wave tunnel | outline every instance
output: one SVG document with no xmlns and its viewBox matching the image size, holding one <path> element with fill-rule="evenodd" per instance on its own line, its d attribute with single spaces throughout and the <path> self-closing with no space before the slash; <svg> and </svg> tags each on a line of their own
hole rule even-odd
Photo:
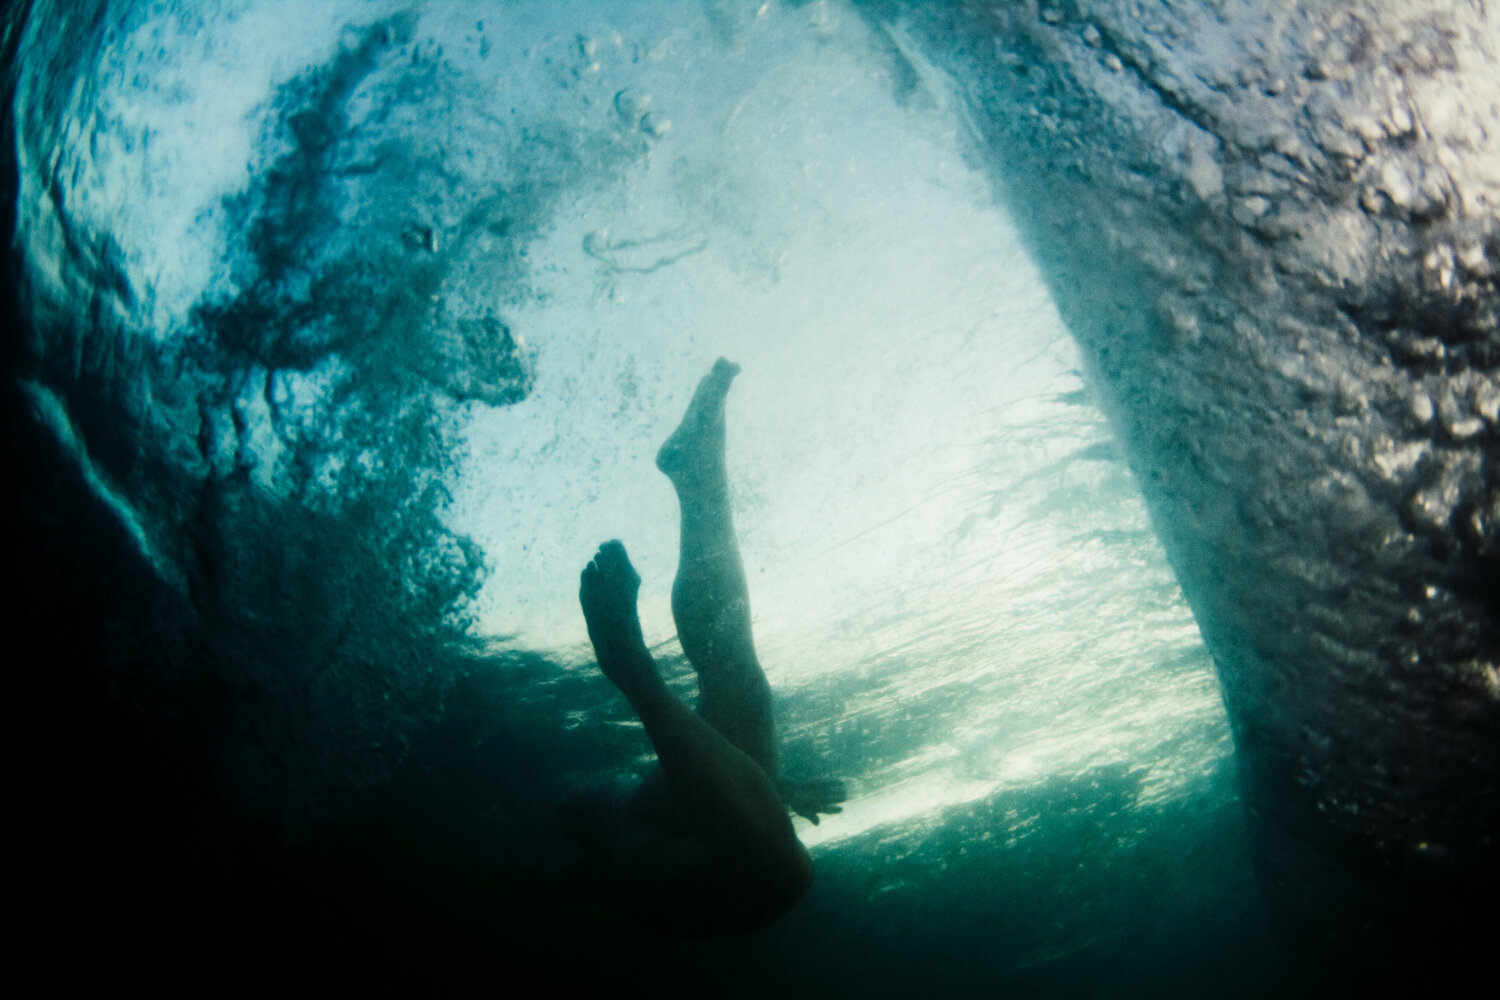
<svg viewBox="0 0 1500 1000">
<path fill-rule="evenodd" d="M 9 965 L 42 996 L 139 981 L 170 993 L 297 983 L 375 995 L 636 986 L 671 995 L 1020 996 L 1300 995 L 1415 976 L 1432 986 L 1484 963 L 1500 867 L 1500 15 L 1478 0 L 1336 3 L 1097 0 L 592 0 L 455 2 L 22 0 L 2 13 L 6 543 L 13 580 L 6 749 L 11 819 L 2 887 Z M 792 818 L 815 872 L 808 894 L 763 930 L 704 939 L 671 934 L 579 885 L 578 802 L 621 804 L 654 781 L 652 734 L 598 668 L 579 604 L 579 574 L 604 540 L 623 539 L 639 572 L 641 633 L 669 689 L 691 704 L 697 683 L 673 621 L 678 503 L 653 459 L 717 357 L 742 366 L 725 411 L 729 493 L 787 784 L 842 783 L 841 812 Z"/>
</svg>

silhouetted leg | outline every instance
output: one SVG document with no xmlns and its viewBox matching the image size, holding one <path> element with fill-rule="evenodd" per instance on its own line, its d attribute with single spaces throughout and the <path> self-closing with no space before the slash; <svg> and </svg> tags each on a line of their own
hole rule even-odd
<svg viewBox="0 0 1500 1000">
<path fill-rule="evenodd" d="M 672 873 L 670 851 L 649 843 L 620 855 L 634 871 L 617 873 L 623 885 L 637 884 L 642 899 L 655 895 L 655 911 L 680 917 L 712 922 L 717 929 L 756 927 L 785 910 L 806 891 L 811 879 L 811 862 L 795 834 L 777 790 L 764 769 L 675 697 L 663 682 L 644 643 L 636 606 L 640 580 L 619 541 L 604 543 L 580 578 L 580 601 L 600 668 L 633 706 L 653 744 L 670 790 L 712 857 L 696 871 Z"/>
<path fill-rule="evenodd" d="M 681 510 L 680 562 L 672 590 L 672 608 L 682 648 L 699 675 L 700 697 L 698 710 L 705 720 L 760 765 L 773 780 L 779 773 L 778 747 L 772 715 L 770 689 L 754 649 L 747 584 L 732 522 L 725 457 L 725 398 L 740 366 L 719 358 L 710 373 L 702 379 L 680 424 L 659 451 L 656 464 L 675 486 Z"/>
</svg>

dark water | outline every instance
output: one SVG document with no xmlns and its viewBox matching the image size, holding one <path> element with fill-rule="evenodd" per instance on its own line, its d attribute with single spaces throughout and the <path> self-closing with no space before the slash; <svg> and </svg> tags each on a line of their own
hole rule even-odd
<svg viewBox="0 0 1500 1000">
<path fill-rule="evenodd" d="M 963 108 L 901 32 L 838 4 L 157 5 L 33 3 L 11 9 L 5 41 L 15 151 L 3 181 L 16 236 L 7 301 L 8 551 L 25 587 L 9 614 L 28 651 L 13 661 L 6 750 L 15 797 L 4 893 L 13 968 L 58 993 L 139 980 L 173 991 L 299 982 L 376 992 L 464 992 L 543 977 L 550 990 L 637 983 L 710 995 L 1254 995 L 1293 983 L 1262 911 L 1226 723 L 1209 661 L 1063 330 L 977 162 Z M 601 537 L 627 537 L 643 569 L 646 630 L 676 688 L 692 696 L 664 611 L 676 524 L 648 458 L 708 362 L 724 352 L 747 366 L 731 412 L 737 514 L 791 770 L 843 777 L 853 792 L 845 815 L 798 827 L 816 860 L 815 889 L 774 927 L 739 939 L 677 942 L 559 890 L 559 802 L 648 766 L 645 735 L 588 660 L 573 576 Z"/>
</svg>

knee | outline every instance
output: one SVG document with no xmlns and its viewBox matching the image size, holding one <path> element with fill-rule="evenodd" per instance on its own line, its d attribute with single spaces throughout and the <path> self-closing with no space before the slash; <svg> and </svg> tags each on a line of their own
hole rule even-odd
<svg viewBox="0 0 1500 1000">
<path fill-rule="evenodd" d="M 790 851 L 774 873 L 769 873 L 763 883 L 765 898 L 765 924 L 787 912 L 809 892 L 813 881 L 813 865 L 805 848 L 798 842 L 794 842 L 796 850 Z"/>
<path fill-rule="evenodd" d="M 787 905 L 789 907 L 806 895 L 811 888 L 814 876 L 812 863 L 808 851 L 798 842 L 796 856 L 792 869 L 789 875 L 788 888 L 790 895 Z"/>
<path fill-rule="evenodd" d="M 813 866 L 804 848 L 798 843 L 796 851 L 767 864 L 756 865 L 750 870 L 739 873 L 738 890 L 726 894 L 722 925 L 709 930 L 710 934 L 740 934 L 764 928 L 788 912 L 812 888 Z"/>
</svg>

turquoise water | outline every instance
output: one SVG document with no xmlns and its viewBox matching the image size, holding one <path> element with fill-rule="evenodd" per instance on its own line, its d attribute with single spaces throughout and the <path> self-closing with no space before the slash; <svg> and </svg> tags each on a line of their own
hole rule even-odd
<svg viewBox="0 0 1500 1000">
<path fill-rule="evenodd" d="M 205 854 L 221 889 L 207 905 L 249 942 L 318 937 L 378 983 L 387 965 L 454 986 L 495 965 L 529 968 L 601 955 L 566 981 L 635 977 L 717 993 L 1124 995 L 1226 989 L 1252 992 L 1277 974 L 1248 854 L 1229 732 L 1209 658 L 1048 294 L 1016 235 L 953 85 L 903 34 L 840 3 L 245 4 L 121 7 L 49 32 L 60 9 L 38 3 L 18 43 L 19 236 L 37 366 L 24 391 L 101 507 L 90 515 L 129 525 L 124 570 L 174 611 L 152 631 L 126 617 L 108 683 L 147 731 L 182 732 L 202 771 L 202 828 L 187 824 L 188 859 L 158 872 L 167 887 L 196 880 Z M 813 893 L 770 930 L 742 939 L 684 945 L 569 897 L 548 880 L 558 855 L 553 809 L 575 789 L 618 781 L 650 764 L 646 736 L 594 668 L 576 602 L 576 574 L 602 539 L 623 538 L 642 574 L 645 636 L 676 687 L 692 697 L 666 601 L 675 558 L 675 502 L 651 460 L 702 372 L 721 354 L 744 365 L 729 409 L 731 478 L 760 651 L 778 699 L 788 770 L 847 782 L 845 812 L 798 828 L 819 872 Z M 125 906 L 104 878 L 102 913 Z M 39 937 L 69 924 L 48 908 Z"/>
</svg>

